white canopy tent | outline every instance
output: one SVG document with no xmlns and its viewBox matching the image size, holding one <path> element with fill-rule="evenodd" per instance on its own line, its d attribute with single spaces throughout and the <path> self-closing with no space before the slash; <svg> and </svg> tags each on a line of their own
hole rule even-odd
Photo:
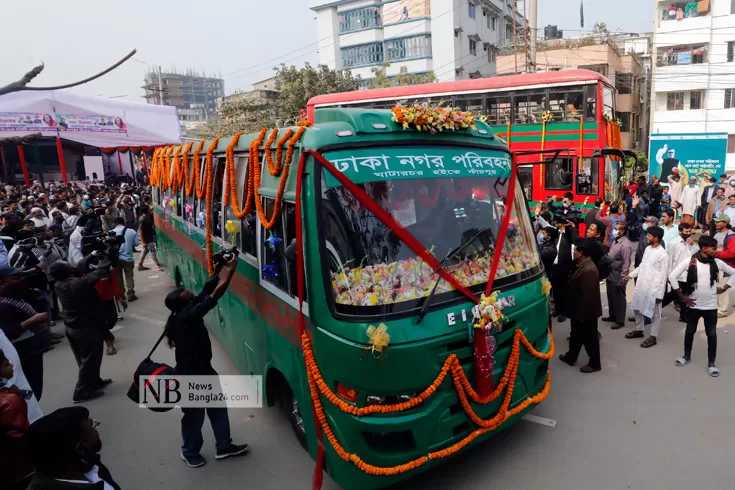
<svg viewBox="0 0 735 490">
<path fill-rule="evenodd" d="M 0 138 L 26 135 L 40 132 L 44 136 L 61 138 L 96 147 L 158 146 L 179 143 L 181 139 L 181 130 L 176 108 L 80 94 L 67 90 L 55 91 L 23 91 L 0 96 Z"/>
</svg>

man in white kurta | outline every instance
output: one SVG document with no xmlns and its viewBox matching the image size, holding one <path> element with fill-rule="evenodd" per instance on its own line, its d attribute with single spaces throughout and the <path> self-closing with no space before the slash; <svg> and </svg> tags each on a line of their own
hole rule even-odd
<svg viewBox="0 0 735 490">
<path fill-rule="evenodd" d="M 680 202 L 682 189 L 682 184 L 681 177 L 678 173 L 674 175 L 670 175 L 667 179 L 669 183 L 669 192 L 671 196 L 671 206 L 675 202 Z"/>
<path fill-rule="evenodd" d="M 700 202 L 700 188 L 696 183 L 696 178 L 692 177 L 690 180 L 689 185 L 683 188 L 680 198 L 680 202 L 682 206 L 681 211 L 682 217 L 684 222 L 688 222 L 693 224 L 695 214 Z"/>
<path fill-rule="evenodd" d="M 647 238 L 650 245 L 646 249 L 640 266 L 632 271 L 626 279 L 637 278 L 633 297 L 632 306 L 635 316 L 635 329 L 627 334 L 625 338 L 632 339 L 644 337 L 644 325 L 650 323 L 651 331 L 649 338 L 643 341 L 641 347 L 648 348 L 656 345 L 661 322 L 662 301 L 665 293 L 669 270 L 669 255 L 666 250 L 661 244 L 663 237 L 663 230 L 657 227 L 647 229 Z"/>
</svg>

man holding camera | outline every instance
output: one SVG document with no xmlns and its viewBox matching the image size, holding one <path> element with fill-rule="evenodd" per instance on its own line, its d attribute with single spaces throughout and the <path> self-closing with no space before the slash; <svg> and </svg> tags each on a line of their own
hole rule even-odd
<svg viewBox="0 0 735 490">
<path fill-rule="evenodd" d="M 95 289 L 96 282 L 109 276 L 110 260 L 104 257 L 95 270 L 83 277 L 79 277 L 79 269 L 68 262 L 58 261 L 51 268 L 50 273 L 56 282 L 54 287 L 62 307 L 62 315 L 66 328 L 66 334 L 79 368 L 78 380 L 74 392 L 73 401 L 77 403 L 92 400 L 105 394 L 100 390 L 112 381 L 99 378 L 103 352 L 103 344 L 108 332 L 106 325 L 106 311 Z"/>
<path fill-rule="evenodd" d="M 133 229 L 126 226 L 124 217 L 120 216 L 113 220 L 116 226 L 112 231 L 124 240 L 119 249 L 119 257 L 116 265 L 114 265 L 114 270 L 117 277 L 117 281 L 121 288 L 127 287 L 127 301 L 131 302 L 138 299 L 135 293 L 135 285 L 134 276 L 135 260 L 133 256 L 133 252 L 136 246 L 140 244 L 139 234 Z M 123 283 L 123 275 L 125 279 L 125 283 Z"/>
</svg>

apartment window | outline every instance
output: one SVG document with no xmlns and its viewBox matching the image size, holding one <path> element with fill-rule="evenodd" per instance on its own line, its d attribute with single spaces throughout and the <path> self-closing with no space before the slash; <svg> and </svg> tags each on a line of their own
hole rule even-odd
<svg viewBox="0 0 735 490">
<path fill-rule="evenodd" d="M 473 39 L 469 39 L 469 50 L 470 54 L 475 55 L 477 54 L 477 44 L 475 40 Z"/>
<path fill-rule="evenodd" d="M 622 124 L 620 128 L 621 132 L 631 132 L 631 113 L 627 112 L 619 112 L 617 115 L 620 120 Z"/>
<path fill-rule="evenodd" d="M 384 59 L 383 52 L 383 43 L 372 43 L 363 45 L 347 47 L 341 49 L 342 61 L 345 68 L 381 63 Z"/>
<path fill-rule="evenodd" d="M 659 50 L 658 55 L 657 66 L 687 65 L 696 64 L 701 64 L 707 62 L 707 48 L 701 44 L 697 46 L 686 46 L 667 49 L 663 50 Z"/>
<path fill-rule="evenodd" d="M 381 27 L 381 19 L 379 7 L 367 7 L 341 13 L 340 18 L 340 32 L 347 32 L 369 28 Z"/>
<path fill-rule="evenodd" d="M 694 110 L 699 109 L 703 109 L 703 91 L 694 91 L 690 93 L 690 109 Z"/>
<path fill-rule="evenodd" d="M 727 62 L 731 62 L 735 61 L 735 42 L 731 41 L 727 43 Z"/>
<path fill-rule="evenodd" d="M 634 92 L 634 77 L 630 74 L 620 73 L 616 73 L 615 78 L 616 89 L 618 93 L 622 95 L 626 94 L 630 94 Z"/>
<path fill-rule="evenodd" d="M 735 95 L 735 91 L 732 89 L 726 89 L 725 91 L 724 102 L 724 108 L 726 109 L 735 108 L 735 97 L 732 96 Z"/>
<path fill-rule="evenodd" d="M 495 63 L 496 61 L 496 55 L 494 49 L 490 48 L 488 50 L 488 62 L 491 63 Z"/>
<path fill-rule="evenodd" d="M 427 57 L 431 57 L 432 52 L 431 47 L 431 36 L 422 35 L 418 36 L 389 40 L 385 41 L 385 60 L 396 60 L 416 58 Z"/>
<path fill-rule="evenodd" d="M 684 110 L 684 92 L 673 92 L 667 94 L 667 111 L 680 110 Z"/>
<path fill-rule="evenodd" d="M 475 19 L 476 17 L 476 6 L 471 2 L 469 2 L 468 5 L 468 14 L 471 19 Z"/>
<path fill-rule="evenodd" d="M 489 16 L 490 20 L 491 18 L 490 24 L 491 24 L 490 26 L 493 31 L 495 31 L 497 27 L 497 18 L 492 16 Z"/>
</svg>

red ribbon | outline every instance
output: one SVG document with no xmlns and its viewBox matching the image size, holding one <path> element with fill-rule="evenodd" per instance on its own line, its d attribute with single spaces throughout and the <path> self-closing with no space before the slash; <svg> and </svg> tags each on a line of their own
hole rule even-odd
<svg viewBox="0 0 735 490">
<path fill-rule="evenodd" d="M 3 168 L 4 172 L 4 177 L 7 183 L 8 179 L 8 175 L 6 161 L 4 153 L 4 150 L 2 146 L 0 146 L 0 158 L 2 161 Z"/>
<path fill-rule="evenodd" d="M 60 137 L 56 136 L 56 142 L 57 154 L 64 183 L 66 186 L 68 182 L 67 178 L 67 174 L 62 144 Z"/>
<path fill-rule="evenodd" d="M 22 145 L 17 145 L 17 148 L 22 169 L 24 177 L 25 184 L 28 188 L 31 185 L 29 172 L 28 171 L 27 164 Z"/>
<path fill-rule="evenodd" d="M 124 175 L 121 159 L 120 151 L 118 149 L 117 154 L 117 156 L 119 165 L 120 175 Z"/>
</svg>

